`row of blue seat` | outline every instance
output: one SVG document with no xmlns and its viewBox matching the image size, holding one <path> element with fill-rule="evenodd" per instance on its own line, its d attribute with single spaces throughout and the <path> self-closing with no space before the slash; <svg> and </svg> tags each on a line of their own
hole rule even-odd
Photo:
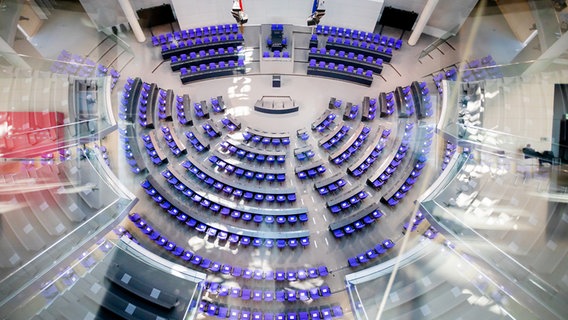
<svg viewBox="0 0 568 320">
<path fill-rule="evenodd" d="M 309 149 L 303 149 L 305 150 L 298 151 L 294 151 L 294 154 L 297 160 L 302 161 L 310 159 L 314 157 L 315 156 L 315 152 L 313 150 Z"/>
<path fill-rule="evenodd" d="M 130 140 L 134 135 L 134 131 L 131 125 L 129 125 L 124 129 L 119 127 L 120 140 L 122 144 L 122 147 L 125 153 L 126 160 L 134 174 L 138 174 L 145 171 L 146 169 L 143 159 L 141 159 L 139 152 L 136 145 L 132 146 Z"/>
<path fill-rule="evenodd" d="M 309 245 L 309 237 L 300 235 L 299 237 L 284 237 L 277 239 L 249 236 L 242 234 L 245 233 L 242 229 L 237 229 L 233 232 L 219 230 L 195 219 L 172 204 L 161 194 L 156 190 L 155 186 L 147 179 L 140 184 L 145 190 L 160 207 L 168 212 L 172 217 L 201 233 L 204 233 L 211 237 L 216 237 L 221 241 L 228 241 L 232 244 L 238 244 L 242 246 L 249 246 L 258 247 L 263 246 L 267 248 L 271 248 L 275 246 L 281 249 L 286 247 L 295 248 L 299 245 L 305 247 Z M 215 212 L 219 212 L 225 216 L 229 215 L 236 219 L 241 219 L 247 222 L 253 220 L 257 223 L 269 223 L 268 220 L 272 219 L 272 223 L 276 220 L 278 224 L 290 223 L 294 223 L 299 220 L 296 215 L 284 216 L 266 216 L 244 212 L 243 213 L 224 207 L 214 204 L 208 208 Z M 173 175 L 166 180 L 173 185 L 175 182 Z M 175 187 L 179 191 L 178 187 L 179 183 L 175 183 Z M 186 196 L 186 188 L 182 191 Z M 303 219 L 307 221 L 307 213 Z M 198 203 L 202 204 L 203 200 Z M 260 216 L 260 220 L 256 219 Z M 217 209 L 212 207 L 217 206 Z"/>
<path fill-rule="evenodd" d="M 457 149 L 457 145 L 452 143 L 451 141 L 447 141 L 446 144 L 446 148 L 444 152 L 444 156 L 441 167 L 442 171 L 444 171 L 451 159 L 455 153 Z"/>
<path fill-rule="evenodd" d="M 375 33 L 356 30 L 352 30 L 348 28 L 344 28 L 332 26 L 326 26 L 318 25 L 316 28 L 316 34 L 325 36 L 327 35 L 350 38 L 357 40 L 371 42 L 389 47 L 393 47 L 397 50 L 401 48 L 403 43 L 402 39 L 398 39 L 384 35 L 376 34 Z"/>
<path fill-rule="evenodd" d="M 383 60 L 380 58 L 372 56 L 366 56 L 362 54 L 356 54 L 353 52 L 346 52 L 342 50 L 336 51 L 338 50 L 332 49 L 328 50 L 324 47 L 318 49 L 313 47 L 309 50 L 312 55 L 317 53 L 323 55 L 327 55 L 347 59 L 356 60 L 360 62 L 363 62 L 376 65 L 381 68 L 383 64 Z"/>
<path fill-rule="evenodd" d="M 327 44 L 341 44 L 345 46 L 366 49 L 377 53 L 381 53 L 387 56 L 392 56 L 392 48 L 387 46 L 381 45 L 376 45 L 372 43 L 364 41 L 355 40 L 351 41 L 349 38 L 345 38 L 329 36 L 327 39 Z"/>
<path fill-rule="evenodd" d="M 340 201 L 327 200 L 326 205 L 332 214 L 336 214 L 353 206 L 358 204 L 369 196 L 367 192 L 363 190 L 359 190 L 356 194 L 353 195 L 349 194 L 348 197 L 338 200 Z"/>
<path fill-rule="evenodd" d="M 189 70 L 183 66 L 180 70 L 181 76 L 185 76 L 194 73 L 198 73 L 214 71 L 218 69 L 231 68 L 240 67 L 244 67 L 244 60 L 239 58 L 235 65 L 235 60 L 221 61 L 217 63 L 213 62 L 209 63 L 209 65 L 204 64 L 200 64 L 199 67 L 192 65 Z"/>
<path fill-rule="evenodd" d="M 253 152 L 245 150 L 234 145 L 227 141 L 223 141 L 220 146 L 223 151 L 228 151 L 232 154 L 236 155 L 240 158 L 245 158 L 250 161 L 256 161 L 262 163 L 266 162 L 270 164 L 278 163 L 279 164 L 284 164 L 287 155 L 283 154 L 279 155 L 263 154 L 261 150 L 257 152 Z"/>
<path fill-rule="evenodd" d="M 252 221 L 256 223 L 276 224 L 280 225 L 287 224 L 294 224 L 298 222 L 304 223 L 308 221 L 308 217 L 305 211 L 300 209 L 293 213 L 286 215 L 282 214 L 276 216 L 262 211 L 258 212 L 253 211 L 252 208 L 246 211 L 244 209 L 238 210 L 236 208 L 223 205 L 212 199 L 204 196 L 197 193 L 180 180 L 171 170 L 167 170 L 162 174 L 167 181 L 171 185 L 177 190 L 203 208 L 207 208 L 213 212 L 218 213 L 226 217 L 230 216 L 234 219 L 241 219 L 246 222 Z M 278 195 L 274 199 L 280 203 L 285 202 L 288 198 L 283 195 Z M 236 191 L 233 189 L 221 189 L 225 192 L 231 191 L 231 195 Z M 144 181 L 143 187 L 148 186 L 149 182 Z M 150 193 L 158 193 L 154 188 Z M 163 206 L 168 206 L 172 204 L 163 204 Z"/>
<path fill-rule="evenodd" d="M 290 138 L 286 136 L 272 137 L 268 136 L 264 136 L 258 133 L 254 132 L 249 132 L 248 130 L 242 133 L 244 141 L 257 143 L 261 143 L 267 146 L 271 144 L 274 146 L 282 145 L 286 146 L 290 144 Z"/>
<path fill-rule="evenodd" d="M 359 150 L 367 138 L 371 130 L 368 126 L 363 126 L 362 129 L 358 135 L 351 138 L 349 140 L 343 147 L 334 153 L 330 154 L 329 158 L 333 163 L 337 165 L 341 165 L 345 161 L 346 161 Z"/>
<path fill-rule="evenodd" d="M 178 157 L 181 155 L 186 153 L 186 149 L 185 147 L 181 142 L 175 135 L 175 131 L 169 126 L 162 126 L 161 129 L 164 138 L 167 146 L 169 147 L 174 156 Z"/>
<path fill-rule="evenodd" d="M 228 163 L 222 159 L 215 155 L 209 156 L 209 161 L 221 169 L 229 175 L 235 174 L 236 176 L 240 177 L 244 176 L 249 180 L 255 179 L 260 182 L 262 181 L 273 182 L 275 181 L 283 183 L 286 179 L 286 175 L 285 172 L 279 173 L 271 173 L 257 170 L 253 170 L 249 168 L 242 167 Z"/>
<path fill-rule="evenodd" d="M 359 110 L 359 105 L 356 104 L 354 105 L 349 106 L 349 103 L 346 107 L 343 117 L 344 120 L 352 120 L 356 118 Z"/>
<path fill-rule="evenodd" d="M 444 74 L 443 72 L 439 72 L 441 73 L 432 74 L 432 78 L 435 85 L 438 90 L 439 95 L 442 95 L 443 93 L 442 80 L 444 80 Z"/>
<path fill-rule="evenodd" d="M 239 33 L 237 34 L 230 34 L 227 36 L 225 35 L 200 38 L 196 38 L 195 40 L 190 39 L 186 41 L 182 40 L 178 41 L 177 44 L 172 42 L 168 45 L 169 44 L 162 44 L 161 49 L 162 54 L 166 53 L 166 54 L 179 48 L 190 48 L 194 46 L 198 46 L 212 44 L 222 44 L 223 42 L 236 41 L 244 41 L 243 35 Z"/>
<path fill-rule="evenodd" d="M 120 225 L 114 228 L 113 229 L 113 233 L 119 237 L 119 238 L 123 236 L 124 236 L 131 240 L 135 243 L 140 245 L 140 243 L 127 229 Z M 83 258 L 88 258 L 86 259 L 82 259 L 81 264 L 86 268 L 88 269 L 95 265 L 98 262 L 90 255 L 87 256 L 86 252 L 83 252 L 82 257 Z"/>
<path fill-rule="evenodd" d="M 414 114 L 416 110 L 416 106 L 412 90 L 410 86 L 403 87 L 397 87 L 395 91 L 395 97 L 399 104 L 399 117 L 410 117 Z M 424 89 L 428 90 L 427 88 Z"/>
<path fill-rule="evenodd" d="M 338 305 L 334 305 L 329 307 L 313 308 L 309 310 L 303 310 L 273 313 L 273 312 L 252 311 L 248 308 L 221 306 L 214 303 L 201 300 L 198 310 L 211 317 L 215 317 L 219 319 L 242 320 L 321 320 L 319 319 L 329 320 L 343 317 L 343 309 Z"/>
<path fill-rule="evenodd" d="M 216 97 L 212 97 L 210 98 L 211 108 L 215 113 L 222 113 L 225 111 L 226 107 L 226 105 L 222 96 L 218 96 Z"/>
<path fill-rule="evenodd" d="M 189 96 L 185 96 L 187 97 L 176 95 L 175 99 L 178 121 L 181 125 L 193 125 L 193 122 L 189 114 L 185 114 L 187 113 L 185 112 L 189 110 Z"/>
<path fill-rule="evenodd" d="M 232 298 L 239 298 L 244 301 L 267 302 L 288 302 L 307 301 L 311 299 L 315 301 L 323 297 L 328 297 L 332 294 L 329 286 L 325 285 L 318 287 L 313 287 L 309 289 L 301 289 L 295 290 L 291 288 L 276 290 L 253 289 L 246 287 L 233 287 L 216 282 L 206 282 L 203 288 L 210 294 L 221 297 L 228 296 Z"/>
<path fill-rule="evenodd" d="M 335 132 L 335 134 L 331 134 L 327 137 L 324 139 L 320 140 L 320 144 L 324 149 L 328 150 L 334 146 L 342 140 L 347 134 L 350 130 L 351 129 L 350 127 L 346 125 L 342 125 L 342 126 L 336 129 L 331 133 Z"/>
<path fill-rule="evenodd" d="M 147 222 L 141 223 L 140 218 L 131 213 L 128 218 L 149 238 L 165 250 L 178 257 L 182 260 L 213 273 L 219 273 L 232 276 L 237 278 L 283 282 L 287 281 L 289 282 L 298 281 L 298 273 L 307 273 L 308 277 L 313 279 L 327 276 L 329 272 L 326 266 L 312 267 L 307 269 L 303 268 L 296 270 L 276 270 L 278 271 L 255 269 L 253 270 L 210 260 L 171 242 L 154 228 L 149 226 Z M 147 227 L 151 228 L 150 233 L 145 233 Z"/>
<path fill-rule="evenodd" d="M 430 125 L 430 126 L 419 127 L 419 133 L 418 138 L 422 138 L 423 140 L 420 145 L 417 146 L 416 149 L 421 148 L 416 152 L 418 155 L 412 170 L 399 188 L 394 193 L 390 192 L 384 193 L 381 199 L 381 201 L 386 203 L 391 206 L 395 206 L 399 201 L 405 197 L 407 192 L 412 188 L 425 164 L 427 160 L 427 155 L 429 154 L 434 132 L 434 127 Z M 423 137 L 419 136 L 423 135 Z"/>
<path fill-rule="evenodd" d="M 203 124 L 201 126 L 205 133 L 211 138 L 216 138 L 221 136 L 223 134 L 218 126 L 210 120 L 206 121 L 208 122 L 201 123 Z"/>
<path fill-rule="evenodd" d="M 319 193 L 320 195 L 324 196 L 330 193 L 330 192 L 334 192 L 342 189 L 347 183 L 345 179 L 341 177 L 336 178 L 338 179 L 333 179 L 333 181 L 329 181 L 328 183 L 323 184 L 319 183 L 315 183 L 314 186 Z"/>
<path fill-rule="evenodd" d="M 326 169 L 322 162 L 320 161 L 319 161 L 314 163 L 310 163 L 306 165 L 298 167 L 295 168 L 295 173 L 296 175 L 299 179 L 314 178 L 318 175 L 325 173 Z"/>
<path fill-rule="evenodd" d="M 415 103 L 417 111 L 417 116 L 419 120 L 423 118 L 432 116 L 433 112 L 434 112 L 430 94 L 426 82 L 420 82 L 414 81 L 411 85 L 411 89 Z"/>
<path fill-rule="evenodd" d="M 158 91 L 158 118 L 163 121 L 171 121 L 171 114 L 173 99 L 173 90 L 167 90 L 159 88 Z"/>
<path fill-rule="evenodd" d="M 139 77 L 135 79 L 128 77 L 122 91 L 120 99 L 120 104 L 118 110 L 119 119 L 127 121 L 132 121 L 135 113 L 134 103 L 137 96 L 139 92 L 142 82 Z"/>
<path fill-rule="evenodd" d="M 203 102 L 197 102 L 193 104 L 194 112 L 195 116 L 199 119 L 204 118 L 209 118 L 209 112 L 208 107 L 206 101 L 201 101 Z"/>
<path fill-rule="evenodd" d="M 199 221 L 185 213 L 178 210 L 171 210 L 172 206 L 163 206 L 169 202 L 161 200 L 160 196 L 157 194 L 152 197 L 165 211 L 178 213 L 175 215 L 169 214 L 180 222 L 202 234 L 206 235 L 212 239 L 216 238 L 221 242 L 228 242 L 235 245 L 240 245 L 244 247 L 251 246 L 256 248 L 263 247 L 270 249 L 274 247 L 281 249 L 288 247 L 295 250 L 300 244 L 303 248 L 309 245 L 309 238 L 305 237 L 299 238 L 293 238 L 279 239 L 252 237 L 226 231 L 210 226 L 205 223 Z M 163 237 L 159 238 L 159 233 L 155 231 L 149 226 L 144 226 L 146 220 L 140 219 L 134 223 L 146 234 L 155 241 L 163 242 L 163 246 L 170 251 L 175 249 L 175 244 L 166 243 Z"/>
<path fill-rule="evenodd" d="M 210 48 L 208 51 L 202 50 L 198 52 L 193 51 L 189 53 L 189 57 L 187 53 L 183 53 L 178 56 L 171 56 L 171 65 L 183 62 L 198 59 L 202 59 L 207 57 L 211 57 L 219 55 L 220 56 L 228 54 L 229 55 L 234 55 L 238 53 L 238 48 L 230 46 L 225 48 L 221 47 L 216 50 L 214 48 Z"/>
<path fill-rule="evenodd" d="M 210 148 L 209 144 L 199 139 L 199 136 L 197 135 L 192 131 L 188 131 L 184 133 L 192 145 L 198 152 L 202 152 L 207 150 Z"/>
<path fill-rule="evenodd" d="M 226 24 L 222 25 L 212 26 L 207 26 L 199 28 L 191 29 L 186 29 L 179 31 L 170 32 L 158 35 L 153 35 L 151 39 L 153 46 L 157 46 L 169 43 L 174 41 L 179 41 L 184 40 L 193 39 L 205 36 L 205 37 L 210 36 L 227 34 L 234 33 L 238 33 L 238 28 L 237 24 Z"/>
<path fill-rule="evenodd" d="M 379 140 L 367 156 L 362 159 L 352 167 L 348 168 L 348 173 L 356 177 L 360 176 L 368 170 L 375 162 L 381 154 L 385 146 L 387 140 L 391 132 L 391 129 L 384 129 Z"/>
<path fill-rule="evenodd" d="M 364 97 L 363 103 L 362 106 L 362 121 L 369 121 L 373 120 L 376 116 L 377 111 L 378 107 L 377 100 L 376 98 Z"/>
<path fill-rule="evenodd" d="M 147 128 L 154 128 L 153 120 L 154 114 L 155 104 L 157 97 L 158 89 L 155 84 L 150 84 L 143 82 L 140 89 L 138 105 L 138 121 L 141 126 Z"/>
<path fill-rule="evenodd" d="M 105 145 L 99 145 L 95 143 L 94 148 L 95 150 L 99 150 L 103 159 L 105 164 L 110 168 L 111 167 L 108 150 Z M 68 150 L 62 149 L 60 149 L 59 152 L 61 161 L 65 161 L 69 159 L 71 155 L 70 151 L 67 149 Z M 53 157 L 52 153 L 50 158 L 49 156 L 47 157 L 50 161 Z M 42 159 L 43 159 L 47 158 L 42 155 Z"/>
<path fill-rule="evenodd" d="M 413 218 L 412 222 L 410 224 L 408 221 L 403 224 L 403 233 L 415 231 L 421 223 L 425 220 L 425 216 L 420 209 L 418 209 Z"/>
<path fill-rule="evenodd" d="M 387 239 L 380 243 L 375 246 L 375 247 L 368 250 L 353 257 L 348 257 L 348 263 L 350 267 L 354 268 L 367 263 L 383 254 L 388 250 L 394 247 L 395 243 L 391 240 Z"/>
<path fill-rule="evenodd" d="M 413 169 L 408 176 L 401 185 L 392 196 L 385 194 L 382 196 L 381 201 L 385 202 L 391 207 L 396 205 L 401 200 L 406 196 L 407 192 L 411 190 L 414 184 L 419 176 L 422 169 L 425 165 L 427 159 L 424 155 L 420 155 L 415 162 Z"/>
<path fill-rule="evenodd" d="M 329 111 L 328 110 L 328 115 L 323 119 L 320 121 L 312 123 L 312 130 L 317 130 L 318 132 L 322 132 L 326 129 L 332 124 L 333 124 L 337 116 L 335 113 L 329 113 Z M 339 100 L 335 102 L 334 103 L 338 102 L 341 106 L 341 100 Z"/>
<path fill-rule="evenodd" d="M 290 58 L 290 53 L 289 51 L 285 51 L 281 52 L 280 50 L 276 50 L 272 53 L 272 57 L 275 58 Z M 270 52 L 268 51 L 264 51 L 262 55 L 263 58 L 270 58 L 271 56 Z"/>
<path fill-rule="evenodd" d="M 378 188 L 382 187 L 389 179 L 396 170 L 406 155 L 407 150 L 408 148 L 408 144 L 403 142 L 399 147 L 396 153 L 393 158 L 389 164 L 379 176 L 374 180 L 368 180 L 371 186 Z"/>
<path fill-rule="evenodd" d="M 237 120 L 232 117 L 227 116 L 220 120 L 224 127 L 225 127 L 231 132 L 233 132 L 240 129 L 241 127 L 241 123 Z"/>
<path fill-rule="evenodd" d="M 483 80 L 484 79 L 488 79 L 501 78 L 504 76 L 500 68 L 496 64 L 491 55 L 488 55 L 479 59 L 475 59 L 470 61 L 461 68 L 463 68 L 462 81 L 466 82 Z"/>
<path fill-rule="evenodd" d="M 391 161 L 389 164 L 377 178 L 373 179 L 371 178 L 366 181 L 371 186 L 375 188 L 379 188 L 385 184 L 396 170 L 404 158 L 406 156 L 409 144 L 409 136 L 412 131 L 413 127 L 413 123 L 407 123 L 405 127 L 405 131 L 401 143 Z"/>
<path fill-rule="evenodd" d="M 341 108 L 342 104 L 342 100 L 338 99 L 334 98 L 336 97 L 331 97 L 329 103 L 328 107 L 331 109 L 336 108 L 334 109 L 338 109 Z"/>
<path fill-rule="evenodd" d="M 355 74 L 360 76 L 364 76 L 372 79 L 372 70 L 363 70 L 363 68 L 359 68 L 355 69 L 354 66 L 349 65 L 348 67 L 343 64 L 339 64 L 337 65 L 333 62 L 327 63 L 327 65 L 325 61 L 320 61 L 318 62 L 314 59 L 309 59 L 309 67 L 316 68 L 324 69 L 350 74 Z"/>
<path fill-rule="evenodd" d="M 76 75 L 82 78 L 97 77 L 103 77 L 109 75 L 111 78 L 111 90 L 114 88 L 120 76 L 120 72 L 113 68 L 110 68 L 100 63 L 96 63 L 90 59 L 77 54 L 73 54 L 63 49 L 49 69 L 54 73 Z"/>
<path fill-rule="evenodd" d="M 395 99 L 394 92 L 389 92 L 387 93 L 381 93 L 379 97 L 384 96 L 384 99 L 380 99 L 381 103 L 381 117 L 385 117 L 394 113 L 395 109 Z"/>
<path fill-rule="evenodd" d="M 376 209 L 376 204 L 372 204 L 372 205 L 362 209 L 353 215 L 348 217 L 341 220 L 336 221 L 330 224 L 329 228 L 336 238 L 339 239 L 347 235 L 349 235 L 357 231 L 363 230 L 366 226 L 370 225 L 379 219 L 384 215 L 377 207 Z"/>
<path fill-rule="evenodd" d="M 283 203 L 287 201 L 291 203 L 296 201 L 296 193 L 289 193 L 288 191 L 280 192 L 276 189 L 270 193 L 260 192 L 258 188 L 249 188 L 245 185 L 238 187 L 232 186 L 225 182 L 222 182 L 206 173 L 197 165 L 193 163 L 189 160 L 185 160 L 181 165 L 189 171 L 189 172 L 209 186 L 213 187 L 216 192 L 222 192 L 229 196 L 233 196 L 236 198 L 242 198 L 248 201 L 254 200 L 261 203 L 262 201 Z M 255 174 L 253 178 L 251 170 L 250 175 L 245 172 L 245 177 L 250 180 L 251 180 L 255 177 L 259 180 L 263 180 L 260 172 L 258 178 Z"/>
<path fill-rule="evenodd" d="M 157 142 L 155 138 L 155 132 L 151 131 L 149 134 L 145 134 L 141 136 L 147 153 L 153 163 L 158 166 L 168 162 L 167 158 L 157 146 Z"/>
<path fill-rule="evenodd" d="M 222 61 L 219 62 L 218 65 L 213 62 L 209 63 L 209 68 L 204 64 L 200 64 L 200 69 L 197 69 L 197 66 L 193 65 L 190 67 L 191 71 L 190 73 L 186 68 L 181 68 L 180 79 L 183 85 L 191 82 L 210 79 L 221 77 L 239 76 L 242 74 L 246 73 L 246 69 L 244 65 L 244 60 L 240 60 L 235 64 L 234 60 L 229 60 L 228 62 Z"/>
</svg>

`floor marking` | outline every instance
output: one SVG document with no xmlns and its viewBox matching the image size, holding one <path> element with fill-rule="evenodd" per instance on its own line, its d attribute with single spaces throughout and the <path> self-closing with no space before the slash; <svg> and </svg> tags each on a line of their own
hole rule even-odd
<svg viewBox="0 0 568 320">
<path fill-rule="evenodd" d="M 326 243 L 327 246 L 329 246 L 329 243 L 327 237 L 324 238 L 324 239 Z"/>
<path fill-rule="evenodd" d="M 152 71 L 153 74 L 165 61 L 166 60 L 162 60 Z"/>
<path fill-rule="evenodd" d="M 317 248 L 317 244 L 316 240 L 313 241 L 315 248 Z"/>
<path fill-rule="evenodd" d="M 391 64 L 389 63 L 388 65 L 401 77 L 402 77 L 401 73 Z"/>
<path fill-rule="evenodd" d="M 443 42 L 446 43 L 449 47 L 455 51 L 456 50 L 449 42 L 445 41 Z"/>
<path fill-rule="evenodd" d="M 325 222 L 326 221 L 327 223 L 327 219 L 325 215 L 322 215 L 322 216 Z"/>
</svg>

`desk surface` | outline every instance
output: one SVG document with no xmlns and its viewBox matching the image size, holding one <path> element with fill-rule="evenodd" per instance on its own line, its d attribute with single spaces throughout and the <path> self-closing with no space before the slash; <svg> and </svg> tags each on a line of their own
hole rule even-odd
<svg viewBox="0 0 568 320">
<path fill-rule="evenodd" d="M 354 73 L 350 73 L 345 71 L 340 71 L 323 68 L 315 67 L 308 67 L 307 75 L 313 75 L 326 77 L 341 80 L 343 80 L 367 86 L 371 86 L 373 79 L 372 77 L 368 77 L 364 75 L 359 75 Z"/>
</svg>

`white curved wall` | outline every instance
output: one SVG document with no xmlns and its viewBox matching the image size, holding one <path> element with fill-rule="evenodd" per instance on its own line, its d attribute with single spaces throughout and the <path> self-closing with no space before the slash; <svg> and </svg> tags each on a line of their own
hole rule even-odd
<svg viewBox="0 0 568 320">
<path fill-rule="evenodd" d="M 249 18 L 248 24 L 254 25 L 278 23 L 283 24 L 306 25 L 306 21 L 312 10 L 313 0 L 243 0 L 244 10 Z M 369 31 L 373 30 L 382 8 L 383 0 L 325 0 L 326 15 L 322 20 L 322 24 L 342 26 Z M 186 29 L 218 24 L 235 23 L 230 13 L 232 1 L 228 0 L 171 0 L 181 28 Z"/>
</svg>

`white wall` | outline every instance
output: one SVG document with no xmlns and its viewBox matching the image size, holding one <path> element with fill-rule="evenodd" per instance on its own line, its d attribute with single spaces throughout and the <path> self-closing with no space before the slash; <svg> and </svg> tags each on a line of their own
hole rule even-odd
<svg viewBox="0 0 568 320">
<path fill-rule="evenodd" d="M 452 29 L 456 26 L 461 26 L 476 4 L 479 0 L 440 0 L 437 5 L 432 15 L 424 29 L 424 33 L 437 37 L 441 36 Z M 391 7 L 408 11 L 413 11 L 419 14 L 421 13 L 427 1 L 428 0 L 407 0 L 403 1 L 397 0 L 385 0 L 384 7 Z"/>
<path fill-rule="evenodd" d="M 249 18 L 248 24 L 253 25 L 279 23 L 305 26 L 307 18 L 311 13 L 313 0 L 243 0 L 244 10 Z M 326 14 L 322 20 L 322 24 L 342 26 L 348 26 L 365 30 L 373 30 L 382 8 L 383 0 L 326 0 Z M 181 28 L 185 29 L 225 23 L 235 23 L 230 13 L 232 4 L 231 0 L 171 0 Z"/>
<path fill-rule="evenodd" d="M 326 14 L 322 20 L 321 24 L 326 25 L 331 25 L 366 31 L 373 31 L 380 15 L 382 11 L 384 0 L 326 0 Z"/>
<path fill-rule="evenodd" d="M 326 14 L 323 18 L 321 23 L 325 25 L 333 25 L 368 31 L 372 31 L 381 14 L 384 7 L 389 6 L 399 9 L 421 13 L 427 0 L 325 0 Z M 234 20 L 230 13 L 232 5 L 232 0 L 138 0 L 132 2 L 135 9 L 171 2 L 181 28 L 185 29 L 219 24 L 234 23 Z M 243 0 L 244 9 L 249 18 L 248 24 L 255 25 L 276 23 L 300 25 L 304 26 L 313 6 L 313 0 Z M 439 36 L 441 32 L 446 32 L 455 26 L 463 23 L 478 0 L 440 0 L 434 12 L 425 29 L 425 33 Z"/>
<path fill-rule="evenodd" d="M 306 20 L 310 13 L 313 2 L 309 0 L 243 0 L 244 11 L 247 13 L 249 20 L 248 24 L 255 25 L 277 23 L 285 24 L 306 25 Z M 232 0 L 171 0 L 181 28 L 186 29 L 219 24 L 234 23 L 235 21 L 231 14 Z"/>
</svg>

